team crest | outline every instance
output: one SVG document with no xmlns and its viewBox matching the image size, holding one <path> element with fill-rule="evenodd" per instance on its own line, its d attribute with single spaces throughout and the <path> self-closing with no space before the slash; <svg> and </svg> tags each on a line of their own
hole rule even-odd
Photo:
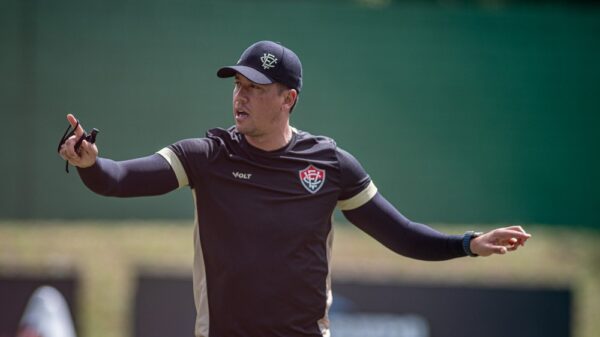
<svg viewBox="0 0 600 337">
<path fill-rule="evenodd" d="M 267 70 L 274 67 L 277 63 L 278 59 L 272 54 L 268 53 L 264 53 L 262 57 L 259 59 L 262 61 L 262 65 L 263 69 Z"/>
<path fill-rule="evenodd" d="M 311 164 L 304 169 L 299 171 L 299 177 L 302 184 L 305 189 L 309 192 L 313 194 L 320 190 L 323 185 L 325 181 L 326 171 L 321 169 L 317 168 Z"/>
</svg>

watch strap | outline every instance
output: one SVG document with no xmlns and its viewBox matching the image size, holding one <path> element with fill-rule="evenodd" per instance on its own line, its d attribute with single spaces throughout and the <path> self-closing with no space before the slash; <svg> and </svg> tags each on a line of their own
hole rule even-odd
<svg viewBox="0 0 600 337">
<path fill-rule="evenodd" d="M 470 231 L 466 231 L 463 237 L 462 244 L 464 250 L 467 255 L 473 257 L 477 257 L 478 255 L 472 252 L 470 246 L 471 240 L 483 234 L 480 232 Z"/>
</svg>

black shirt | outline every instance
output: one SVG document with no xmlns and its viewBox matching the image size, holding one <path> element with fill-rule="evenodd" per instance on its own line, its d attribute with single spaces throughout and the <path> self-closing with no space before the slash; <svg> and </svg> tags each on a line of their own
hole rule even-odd
<svg viewBox="0 0 600 337">
<path fill-rule="evenodd" d="M 173 167 L 180 185 L 188 185 L 192 187 L 195 200 L 198 237 L 196 241 L 195 284 L 198 316 L 196 328 L 196 336 L 205 336 L 208 329 L 210 337 L 233 336 L 323 336 L 328 330 L 327 312 L 330 293 L 329 280 L 330 272 L 329 263 L 332 227 L 332 214 L 338 202 L 355 208 L 369 201 L 377 191 L 367 174 L 352 156 L 337 147 L 332 139 L 294 130 L 290 143 L 279 150 L 268 152 L 252 147 L 234 128 L 209 130 L 206 138 L 183 140 L 160 151 Z"/>
</svg>

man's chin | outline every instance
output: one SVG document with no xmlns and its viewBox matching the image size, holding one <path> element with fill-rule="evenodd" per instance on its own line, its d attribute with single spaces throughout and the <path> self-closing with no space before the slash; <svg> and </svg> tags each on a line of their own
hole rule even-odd
<svg viewBox="0 0 600 337">
<path fill-rule="evenodd" d="M 246 135 L 249 131 L 247 127 L 240 126 L 237 122 L 235 126 L 237 132 L 241 134 Z"/>
</svg>

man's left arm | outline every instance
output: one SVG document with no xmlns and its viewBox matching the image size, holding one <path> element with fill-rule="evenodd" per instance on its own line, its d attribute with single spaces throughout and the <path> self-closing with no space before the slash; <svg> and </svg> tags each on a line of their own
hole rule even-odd
<svg viewBox="0 0 600 337">
<path fill-rule="evenodd" d="M 504 254 L 509 251 L 513 251 L 524 244 L 531 237 L 519 226 L 515 226 L 496 229 L 481 235 L 477 235 L 471 232 L 463 235 L 449 235 L 438 231 L 426 225 L 411 221 L 403 215 L 378 192 L 372 199 L 359 207 L 349 210 L 342 210 L 345 217 L 356 226 L 393 251 L 401 255 L 421 260 L 440 261 L 468 255 L 477 256 L 488 256 L 492 254 Z"/>
<path fill-rule="evenodd" d="M 426 225 L 411 221 L 403 215 L 379 193 L 367 174 L 358 161 L 350 154 L 338 147 L 337 152 L 341 171 L 342 191 L 338 205 L 347 219 L 356 226 L 396 253 L 416 259 L 435 261 L 445 260 L 468 255 L 475 256 L 488 256 L 492 254 L 504 254 L 509 251 L 513 251 L 524 244 L 531 237 L 519 226 L 514 226 L 496 229 L 486 233 L 467 232 L 463 235 L 449 235 L 438 231 Z"/>
</svg>

